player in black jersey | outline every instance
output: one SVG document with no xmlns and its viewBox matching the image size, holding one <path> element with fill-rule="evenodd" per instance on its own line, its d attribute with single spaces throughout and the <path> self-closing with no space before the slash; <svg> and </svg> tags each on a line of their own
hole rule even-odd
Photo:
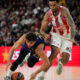
<svg viewBox="0 0 80 80">
<path fill-rule="evenodd" d="M 39 58 L 42 58 L 43 62 L 44 62 L 40 68 L 36 71 L 33 73 L 32 74 L 30 80 L 31 80 L 35 79 L 36 75 L 42 71 L 46 69 L 45 68 L 49 66 L 50 64 L 48 59 L 44 52 L 44 50 L 43 50 L 45 45 L 43 37 L 39 34 L 37 33 L 29 32 L 27 33 L 23 35 L 22 34 L 22 38 L 21 36 L 20 39 L 16 42 L 15 43 L 11 49 L 10 49 L 8 58 L 8 62 L 6 67 L 6 71 L 8 67 L 11 63 L 11 59 L 15 50 L 21 46 L 22 46 L 21 51 L 20 49 L 20 54 L 17 60 L 13 63 L 12 64 L 9 71 L 8 72 L 5 78 L 3 79 L 6 80 L 10 80 L 11 74 L 12 76 L 13 71 L 15 71 L 19 64 L 21 64 L 24 59 L 26 56 L 26 55 L 30 55 L 29 56 L 27 60 L 28 65 L 29 67 L 33 67 L 36 63 L 37 62 L 39 61 Z"/>
</svg>

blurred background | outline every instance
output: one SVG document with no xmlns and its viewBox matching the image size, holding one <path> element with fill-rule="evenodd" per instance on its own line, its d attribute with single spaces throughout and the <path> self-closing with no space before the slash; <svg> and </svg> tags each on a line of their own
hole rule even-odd
<svg viewBox="0 0 80 80">
<path fill-rule="evenodd" d="M 49 9 L 48 4 L 47 5 L 48 0 L 0 0 L 0 80 L 4 80 L 3 79 L 6 74 L 6 72 L 5 70 L 6 64 L 8 60 L 8 56 L 9 50 L 10 50 L 12 45 L 19 39 L 21 35 L 29 31 L 37 31 L 39 32 L 41 25 L 41 24 L 43 17 L 45 14 Z M 80 50 L 80 46 L 76 46 L 76 45 L 72 47 L 72 52 L 71 54 L 69 63 L 65 66 L 64 67 L 62 74 L 59 76 L 57 75 L 55 69 L 56 71 L 56 66 L 53 66 L 51 67 L 46 75 L 46 76 L 45 80 L 80 80 Z M 76 25 L 76 32 L 75 39 L 80 45 L 80 0 L 60 0 L 60 5 L 66 6 L 70 11 L 71 14 Z M 22 72 L 24 74 L 25 78 L 25 80 L 28 80 L 30 76 L 30 74 L 36 70 L 39 66 L 36 66 L 33 68 L 32 69 L 27 67 L 28 66 L 24 66 L 23 68 L 18 67 L 17 71 Z M 12 62 L 16 60 L 19 55 L 19 53 L 20 47 L 19 49 L 15 51 L 13 56 L 12 58 Z M 51 53 L 51 52 L 49 44 L 50 43 L 46 44 L 45 52 L 47 55 L 48 57 Z M 58 55 L 54 62 L 53 61 L 53 65 L 57 65 L 57 63 L 59 55 Z M 48 30 L 45 32 L 49 33 L 51 29 L 51 25 L 49 24 Z M 41 60 L 37 65 L 41 65 L 42 64 Z M 26 71 L 25 69 L 26 67 Z"/>
<path fill-rule="evenodd" d="M 47 5 L 48 0 L 0 0 L 0 46 L 12 46 L 16 40 L 18 40 L 22 34 L 27 32 L 30 31 L 37 31 L 39 32 L 41 25 L 42 20 L 44 15 L 47 11 L 49 9 L 48 4 Z M 60 0 L 60 4 L 65 6 L 69 8 L 67 9 L 69 9 L 74 21 L 76 25 L 76 34 L 75 39 L 80 45 L 80 1 L 78 0 Z M 49 32 L 51 28 L 50 24 L 49 23 L 49 28 L 47 32 L 47 33 Z"/>
</svg>

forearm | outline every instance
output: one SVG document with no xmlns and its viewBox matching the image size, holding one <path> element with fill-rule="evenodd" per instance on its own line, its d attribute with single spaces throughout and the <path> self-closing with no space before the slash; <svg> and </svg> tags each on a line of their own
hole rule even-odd
<svg viewBox="0 0 80 80">
<path fill-rule="evenodd" d="M 41 30 L 40 29 L 40 34 L 41 34 L 45 37 L 47 33 L 45 32 L 47 31 Z"/>
<path fill-rule="evenodd" d="M 41 71 L 45 71 L 50 65 L 48 61 L 48 63 L 44 62 L 46 63 L 43 63 L 41 67 L 36 71 L 36 74 L 40 73 Z"/>
<path fill-rule="evenodd" d="M 48 29 L 49 20 L 49 16 L 48 13 L 46 13 L 42 22 L 41 26 L 40 33 L 45 37 L 47 33 L 46 34 L 46 30 Z"/>
<path fill-rule="evenodd" d="M 8 62 L 10 62 L 12 58 L 14 51 L 12 48 L 9 52 L 8 57 Z"/>
<path fill-rule="evenodd" d="M 76 29 L 75 24 L 72 24 L 71 31 L 71 38 L 73 38 L 74 40 Z"/>
</svg>

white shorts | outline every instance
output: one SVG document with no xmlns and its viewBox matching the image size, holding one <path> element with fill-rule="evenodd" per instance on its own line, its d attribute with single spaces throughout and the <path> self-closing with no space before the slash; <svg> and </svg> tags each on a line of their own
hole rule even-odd
<svg viewBox="0 0 80 80">
<path fill-rule="evenodd" d="M 54 33 L 52 34 L 51 35 L 51 45 L 53 45 L 59 48 L 60 48 L 61 53 L 64 52 L 71 54 L 72 48 L 72 42 L 68 40 L 65 38 L 64 38 L 58 34 Z"/>
</svg>

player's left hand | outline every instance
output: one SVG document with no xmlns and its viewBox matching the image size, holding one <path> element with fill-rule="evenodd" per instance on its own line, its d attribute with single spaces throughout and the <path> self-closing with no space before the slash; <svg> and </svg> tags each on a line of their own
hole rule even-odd
<svg viewBox="0 0 80 80">
<path fill-rule="evenodd" d="M 30 80 L 34 80 L 35 79 L 37 75 L 35 71 L 34 73 L 31 74 Z"/>
<path fill-rule="evenodd" d="M 73 39 L 69 40 L 77 46 L 79 46 L 79 44 L 72 38 Z"/>
<path fill-rule="evenodd" d="M 79 45 L 74 39 L 74 42 L 73 42 L 76 46 L 80 46 Z"/>
<path fill-rule="evenodd" d="M 6 70 L 5 68 L 6 72 L 8 68 L 11 64 L 11 63 L 9 60 L 6 66 Z"/>
</svg>

